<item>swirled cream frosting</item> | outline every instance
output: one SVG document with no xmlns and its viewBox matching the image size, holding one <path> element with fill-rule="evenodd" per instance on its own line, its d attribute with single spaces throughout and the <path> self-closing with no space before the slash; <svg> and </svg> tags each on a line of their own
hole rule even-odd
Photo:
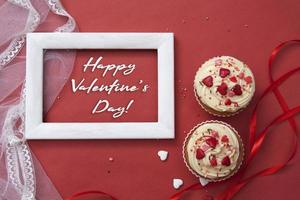
<svg viewBox="0 0 300 200">
<path fill-rule="evenodd" d="M 247 106 L 254 94 L 255 88 L 254 77 L 251 71 L 248 66 L 237 59 L 229 56 L 222 56 L 213 58 L 205 62 L 199 69 L 196 74 L 194 82 L 194 87 L 197 95 L 202 103 L 209 107 L 218 112 L 228 112 L 233 113 Z"/>
<path fill-rule="evenodd" d="M 185 144 L 185 160 L 188 165 L 191 169 L 199 175 L 206 178 L 214 180 L 223 178 L 231 174 L 240 164 L 242 159 L 239 159 L 239 156 L 243 156 L 243 152 L 240 152 L 241 149 L 238 137 L 232 128 L 228 125 L 224 123 L 214 122 L 206 122 L 196 128 L 191 134 Z"/>
</svg>

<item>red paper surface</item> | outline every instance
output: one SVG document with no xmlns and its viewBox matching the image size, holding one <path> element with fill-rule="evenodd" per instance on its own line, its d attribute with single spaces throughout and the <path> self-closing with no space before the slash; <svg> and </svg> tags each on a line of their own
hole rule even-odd
<svg viewBox="0 0 300 200">
<path fill-rule="evenodd" d="M 157 54 L 156 50 L 78 50 L 76 56 L 77 56 L 74 65 L 74 70 L 62 91 L 61 91 L 52 108 L 44 118 L 44 121 L 51 122 L 153 122 L 157 121 L 158 98 L 157 93 Z M 88 92 L 85 90 L 74 89 L 80 86 L 89 87 L 97 79 L 93 86 L 101 87 L 101 85 L 108 86 L 118 80 L 119 88 L 123 85 L 131 87 L 135 86 L 139 89 L 131 93 L 130 91 L 117 92 L 113 90 L 109 93 L 104 91 Z M 107 66 L 107 68 L 93 68 L 94 63 L 97 66 Z M 117 110 L 124 107 L 124 112 Z M 93 109 L 99 113 L 92 114 Z M 118 111 L 107 111 L 111 108 Z M 147 91 L 142 91 L 146 85 Z M 84 66 L 89 64 L 89 68 Z M 132 104 L 128 103 L 133 100 Z M 116 117 L 113 118 L 114 113 Z"/>
<path fill-rule="evenodd" d="M 183 178 L 185 187 L 198 181 L 187 169 L 183 162 L 181 151 L 183 140 L 187 132 L 197 124 L 205 120 L 214 119 L 224 120 L 234 126 L 240 133 L 247 147 L 247 126 L 253 105 L 263 90 L 269 83 L 267 72 L 267 62 L 272 49 L 281 42 L 291 39 L 299 39 L 300 34 L 300 4 L 297 0 L 275 1 L 270 0 L 262 1 L 240 1 L 236 0 L 222 1 L 187 1 L 171 0 L 161 1 L 157 0 L 147 1 L 132 0 L 128 1 L 116 0 L 112 1 L 82 0 L 78 1 L 62 0 L 65 7 L 77 21 L 81 32 L 174 32 L 175 38 L 175 52 L 176 124 L 176 140 L 121 140 L 57 141 L 30 141 L 30 146 L 44 167 L 49 176 L 64 198 L 78 191 L 93 189 L 100 190 L 110 193 L 120 199 L 165 200 L 176 192 L 172 186 L 172 178 Z M 255 96 L 250 106 L 237 116 L 223 119 L 211 116 L 201 109 L 195 99 L 192 86 L 195 73 L 201 63 L 216 55 L 228 55 L 236 57 L 249 65 L 255 75 L 257 88 Z M 300 157 L 297 153 L 295 160 L 286 168 L 273 176 L 260 178 L 252 182 L 237 195 L 235 199 L 251 200 L 256 199 L 285 199 L 294 200 L 299 199 L 300 191 L 298 187 L 300 183 Z M 259 169 L 281 161 L 289 154 L 291 127 L 286 123 L 273 129 L 263 148 L 249 169 L 249 174 Z M 275 77 L 294 67 L 299 63 L 300 48 L 295 46 L 286 51 L 284 56 L 280 56 L 275 69 Z M 272 95 L 263 103 L 259 115 L 259 128 L 263 127 L 276 115 L 280 113 L 280 108 Z M 300 103 L 299 76 L 290 79 L 281 89 L 291 107 Z M 157 151 L 163 149 L 169 151 L 169 159 L 165 162 L 161 162 L 157 156 Z M 59 109 L 56 104 L 50 112 L 58 117 L 65 115 L 65 109 Z M 64 93 L 67 97 L 60 100 L 68 102 L 72 107 L 79 104 L 71 101 L 71 97 Z M 186 194 L 184 199 L 197 199 L 198 192 Z M 214 190 L 219 191 L 235 179 L 233 178 Z M 109 162 L 109 157 L 114 157 L 114 162 Z M 74 116 L 74 121 L 82 116 Z M 75 70 L 73 75 L 79 76 Z M 299 116 L 297 120 L 299 126 Z"/>
</svg>

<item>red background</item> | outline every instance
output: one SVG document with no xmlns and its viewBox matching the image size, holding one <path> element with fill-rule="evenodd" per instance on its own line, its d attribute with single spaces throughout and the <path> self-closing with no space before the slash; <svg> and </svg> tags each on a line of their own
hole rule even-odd
<svg viewBox="0 0 300 200">
<path fill-rule="evenodd" d="M 127 122 L 153 122 L 157 121 L 157 109 L 158 105 L 157 96 L 157 54 L 156 50 L 77 50 L 73 71 L 65 86 L 60 93 L 53 106 L 44 118 L 44 121 L 51 122 Z M 89 87 L 96 77 L 98 80 L 94 86 L 108 85 L 112 84 L 116 79 L 120 85 L 137 86 L 139 90 L 132 92 L 112 92 L 109 94 L 105 92 L 92 92 L 88 93 L 78 90 L 73 94 L 72 90 L 71 78 L 76 81 L 76 88 L 84 78 L 82 86 Z M 99 63 L 105 66 L 113 64 L 117 65 L 126 64 L 124 65 L 134 64 L 135 68 L 133 72 L 128 75 L 123 75 L 124 70 L 116 72 L 115 76 L 113 76 L 114 70 L 109 71 L 103 76 L 105 70 L 96 68 L 94 72 L 90 66 L 84 73 L 84 66 L 92 56 L 93 58 L 92 65 L 96 62 L 99 57 L 103 57 Z M 90 114 L 99 100 L 107 100 L 112 107 L 116 109 L 120 107 L 127 107 L 130 100 L 134 100 L 127 112 L 116 118 L 111 117 L 115 113 L 106 111 L 100 113 Z M 142 91 L 145 84 L 150 85 L 146 92 Z M 102 103 L 97 110 L 101 110 L 104 106 Z"/>
<path fill-rule="evenodd" d="M 202 110 L 195 100 L 192 86 L 194 75 L 197 69 L 203 62 L 211 57 L 219 55 L 230 55 L 238 58 L 248 64 L 255 74 L 257 87 L 256 94 L 252 103 L 248 108 L 237 116 L 224 119 L 238 129 L 247 145 L 247 126 L 253 105 L 269 82 L 267 74 L 267 62 L 272 49 L 281 42 L 300 37 L 300 3 L 296 0 L 277 1 L 272 0 L 258 1 L 249 0 L 241 1 L 236 0 L 216 1 L 195 0 L 191 1 L 167 0 L 163 1 L 157 0 L 132 0 L 128 1 L 116 0 L 92 0 L 88 1 L 80 0 L 62 0 L 65 7 L 76 20 L 81 32 L 174 32 L 175 38 L 175 61 L 176 75 L 175 79 L 176 97 L 176 140 L 103 140 L 81 141 L 30 141 L 30 146 L 41 162 L 49 176 L 61 194 L 66 197 L 78 191 L 89 189 L 98 189 L 113 194 L 120 199 L 165 200 L 175 192 L 172 186 L 172 178 L 183 178 L 185 187 L 198 180 L 186 168 L 183 162 L 181 152 L 182 143 L 187 131 L 200 122 L 210 119 L 216 119 Z M 299 199 L 300 168 L 300 157 L 298 153 L 295 158 L 289 166 L 275 175 L 254 180 L 235 197 L 235 199 L 251 200 L 256 199 L 285 199 L 294 200 Z M 285 123 L 273 129 L 259 154 L 250 167 L 249 174 L 265 166 L 281 161 L 286 158 L 289 152 L 291 128 Z M 294 67 L 299 61 L 300 47 L 290 47 L 276 64 L 275 77 Z M 274 97 L 270 95 L 264 102 L 259 113 L 259 129 L 281 112 Z M 299 86 L 299 75 L 288 81 L 281 89 L 291 107 L 299 104 L 300 95 Z M 161 162 L 156 154 L 159 149 L 168 150 L 170 154 L 167 162 Z M 197 199 L 197 192 L 185 195 L 185 199 Z M 114 163 L 107 160 L 110 156 L 114 157 Z M 65 115 L 62 110 L 56 114 Z M 226 181 L 221 186 L 226 186 Z M 221 187 L 216 189 L 221 192 Z"/>
</svg>

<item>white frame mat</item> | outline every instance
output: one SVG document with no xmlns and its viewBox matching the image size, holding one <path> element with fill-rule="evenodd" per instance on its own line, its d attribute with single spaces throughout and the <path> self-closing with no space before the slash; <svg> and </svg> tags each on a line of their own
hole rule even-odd
<svg viewBox="0 0 300 200">
<path fill-rule="evenodd" d="M 155 139 L 169 139 L 174 138 L 175 134 L 174 119 L 174 38 L 173 33 L 28 33 L 27 38 L 26 82 L 26 104 L 25 127 L 25 135 L 26 139 Z M 45 49 L 152 49 L 157 50 L 158 84 L 158 122 L 121 122 L 100 123 L 96 122 L 62 123 L 51 123 L 43 122 L 43 53 Z"/>
</svg>

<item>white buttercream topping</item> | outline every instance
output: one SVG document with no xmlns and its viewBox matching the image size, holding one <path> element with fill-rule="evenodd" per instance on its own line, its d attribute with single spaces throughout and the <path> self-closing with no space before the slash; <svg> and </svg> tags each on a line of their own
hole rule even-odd
<svg viewBox="0 0 300 200">
<path fill-rule="evenodd" d="M 197 95 L 202 103 L 215 110 L 221 112 L 235 112 L 247 106 L 254 94 L 255 88 L 255 84 L 253 75 L 249 67 L 240 61 L 232 57 L 228 56 L 222 56 L 220 57 L 216 57 L 209 60 L 202 65 L 197 72 L 194 82 L 194 85 Z M 223 82 L 227 87 L 225 95 L 218 92 L 218 88 Z M 242 94 L 237 95 L 233 89 L 236 85 L 240 85 Z M 203 80 L 211 75 L 212 86 L 205 84 Z M 220 70 L 229 70 L 229 74 L 224 77 L 220 77 Z"/>
<path fill-rule="evenodd" d="M 198 174 L 204 177 L 211 179 L 221 178 L 226 176 L 230 174 L 237 166 L 240 154 L 241 156 L 239 141 L 235 132 L 227 125 L 216 122 L 208 122 L 210 123 L 205 123 L 196 128 L 189 138 L 187 142 L 185 147 L 187 155 L 186 156 L 186 160 L 191 168 Z M 214 137 L 217 142 L 215 147 L 211 147 L 207 142 L 207 139 Z M 197 158 L 197 149 L 201 149 L 204 153 L 204 155 L 202 159 Z M 225 157 L 229 157 L 230 161 L 229 165 L 224 165 L 223 161 Z M 214 166 L 211 161 L 214 157 L 216 162 Z M 225 136 L 228 140 L 223 140 Z"/>
</svg>

